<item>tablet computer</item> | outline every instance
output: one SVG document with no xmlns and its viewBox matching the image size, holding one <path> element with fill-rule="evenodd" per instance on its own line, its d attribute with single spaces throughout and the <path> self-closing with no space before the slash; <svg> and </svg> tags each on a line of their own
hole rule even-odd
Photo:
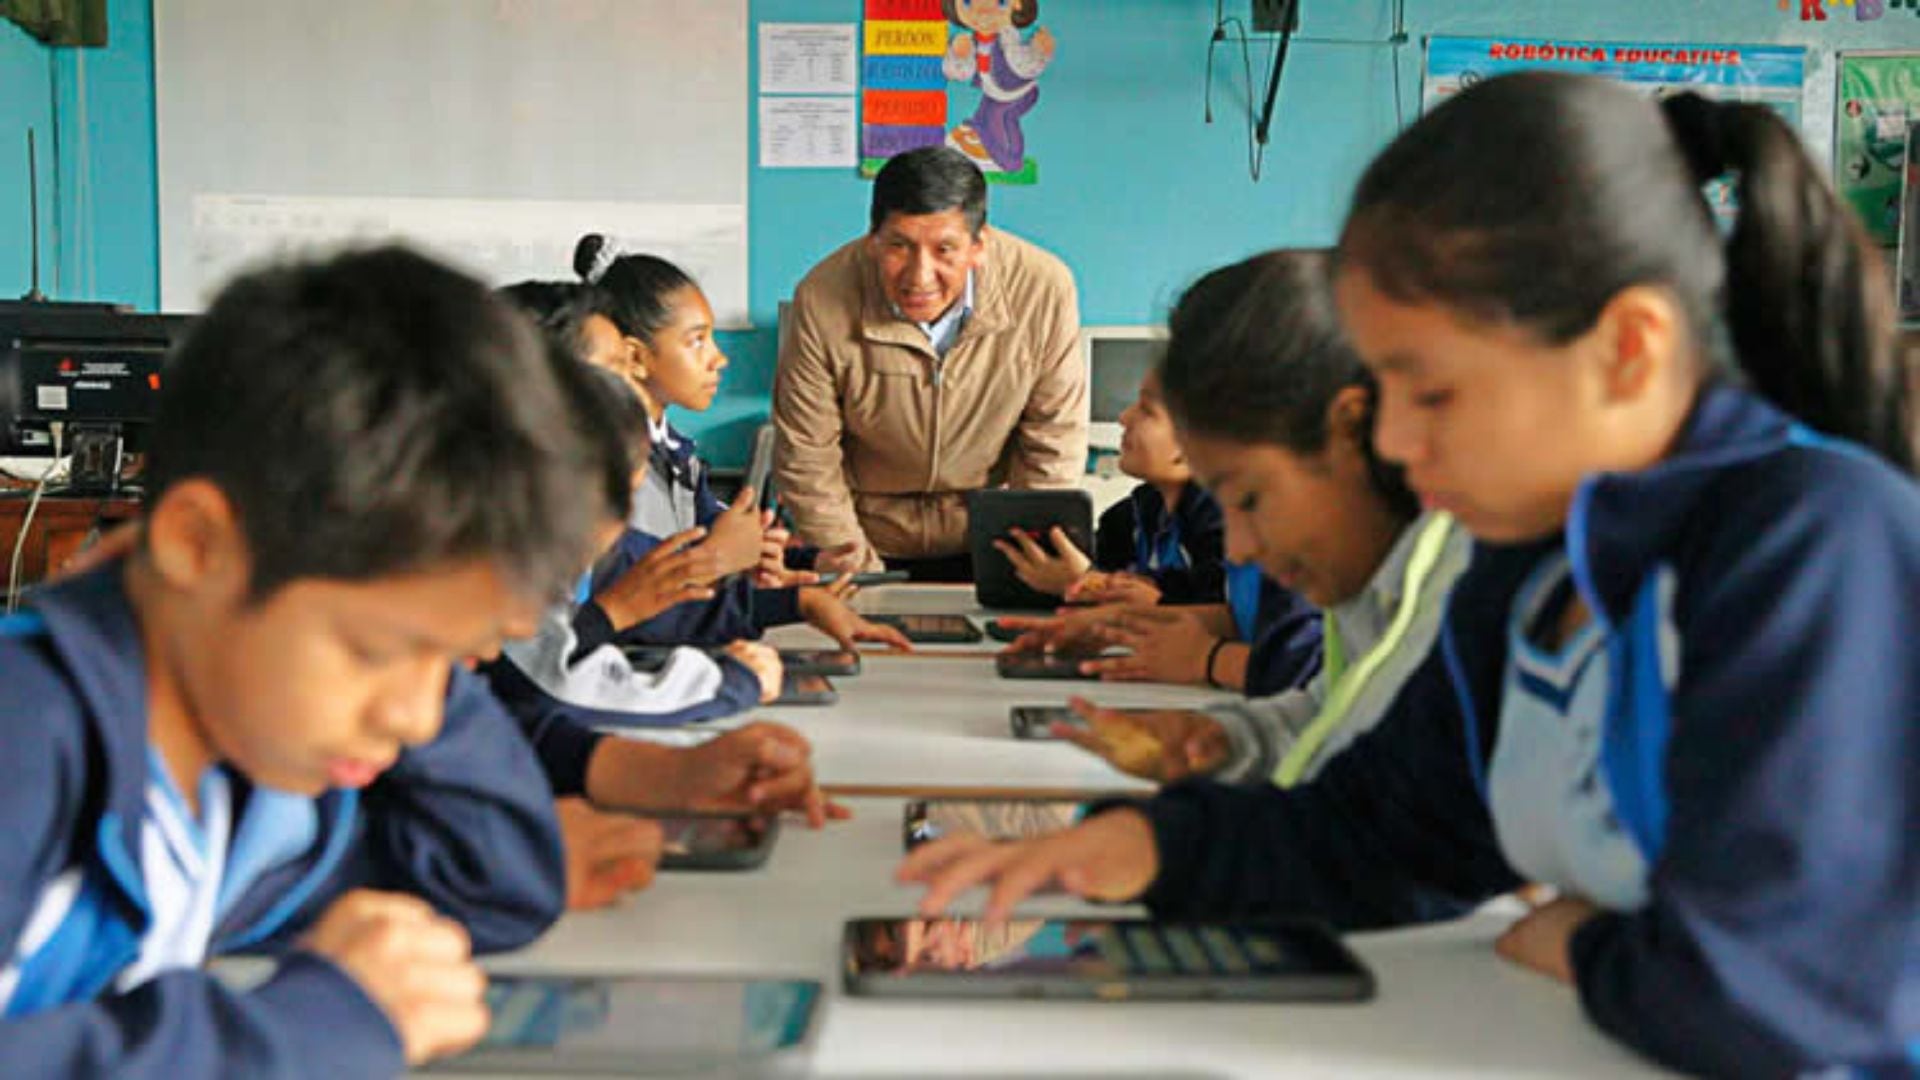
<svg viewBox="0 0 1920 1080">
<path fill-rule="evenodd" d="M 1078 549 L 1090 558 L 1094 551 L 1092 496 L 1082 490 L 1020 490 L 986 489 L 968 492 L 968 534 L 978 602 L 987 608 L 1025 610 L 1051 610 L 1059 605 L 1062 598 L 1035 591 L 1020 581 L 1009 559 L 992 545 L 995 539 L 1006 539 L 1016 529 L 1032 534 L 1045 548 L 1051 548 L 1050 530 L 1060 526 Z"/>
<path fill-rule="evenodd" d="M 914 644 L 971 644 L 980 642 L 983 638 L 981 631 L 965 616 L 954 614 L 879 614 L 867 616 L 869 622 L 896 627 Z"/>
<path fill-rule="evenodd" d="M 1001 653 L 995 657 L 996 671 L 1000 677 L 1010 679 L 1039 680 L 1097 680 L 1098 676 L 1082 672 L 1081 665 L 1098 657 L 1085 653 L 1023 653 Z"/>
<path fill-rule="evenodd" d="M 804 650 L 780 650 L 779 654 L 785 673 L 792 675 L 809 675 L 845 677 L 858 675 L 862 669 L 862 660 L 858 652 L 834 649 Z"/>
<path fill-rule="evenodd" d="M 838 694 L 828 679 L 823 676 L 788 673 L 784 673 L 781 694 L 772 704 L 776 706 L 829 705 L 838 702 Z"/>
<path fill-rule="evenodd" d="M 653 818 L 662 826 L 664 841 L 660 869 L 665 870 L 747 870 L 761 867 L 769 857 L 779 832 L 780 824 L 778 818 L 726 815 L 679 815 Z"/>
<path fill-rule="evenodd" d="M 803 1075 L 822 1004 L 822 984 L 809 980 L 647 975 L 609 977 L 531 974 L 492 976 L 485 996 L 493 1021 L 481 1043 L 467 1053 L 435 1063 L 429 1070 L 464 1074 L 633 1075 L 652 1077 L 783 1077 Z"/>
<path fill-rule="evenodd" d="M 1050 998 L 1085 1001 L 1168 1000 L 1313 1001 L 1359 1001 L 1372 997 L 1375 982 L 1367 968 L 1325 927 L 1314 922 L 1166 923 L 1116 918 L 1017 919 L 994 922 L 962 918 L 879 918 L 848 921 L 843 937 L 842 958 L 846 991 L 855 995 L 934 998 Z"/>
<path fill-rule="evenodd" d="M 1080 820 L 1083 804 L 1071 801 L 1031 799 L 932 799 L 909 801 L 905 807 L 903 825 L 904 846 L 909 850 L 929 841 L 952 835 L 975 835 L 994 840 L 1019 840 L 1045 835 L 1071 827 Z"/>
<path fill-rule="evenodd" d="M 771 424 L 765 424 L 757 431 L 747 470 L 743 482 L 743 490 L 751 490 L 755 492 L 758 507 L 763 510 L 773 507 L 775 496 L 772 479 L 773 460 L 776 442 L 776 428 Z"/>
</svg>

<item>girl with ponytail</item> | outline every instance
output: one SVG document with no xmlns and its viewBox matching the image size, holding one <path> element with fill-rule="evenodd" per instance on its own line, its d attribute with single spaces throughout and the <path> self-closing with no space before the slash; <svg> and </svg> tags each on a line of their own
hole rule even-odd
<svg viewBox="0 0 1920 1080">
<path fill-rule="evenodd" d="M 1001 879 L 990 914 L 1051 879 L 1089 897 L 1142 900 L 1164 918 L 1311 910 L 1350 927 L 1408 921 L 1533 880 L 1559 892 L 1498 940 L 1502 956 L 1576 986 L 1583 1009 L 1606 1032 L 1668 1067 L 1720 1075 L 1911 1074 L 1920 1061 L 1920 489 L 1914 484 L 1910 380 L 1897 361 L 1886 271 L 1791 131 L 1768 109 L 1682 95 L 1657 104 L 1604 81 L 1535 72 L 1488 80 L 1448 101 L 1393 141 L 1361 179 L 1340 244 L 1334 294 L 1350 341 L 1379 383 L 1375 444 L 1430 509 L 1449 510 L 1479 543 L 1451 598 L 1434 677 L 1410 681 L 1387 719 L 1302 788 L 1253 792 L 1197 783 L 1103 812 L 1065 834 L 990 850 L 961 843 L 920 849 L 902 877 L 930 881 L 929 909 L 980 879 Z M 1700 187 L 1731 177 L 1740 209 L 1730 234 L 1718 230 Z"/>
</svg>

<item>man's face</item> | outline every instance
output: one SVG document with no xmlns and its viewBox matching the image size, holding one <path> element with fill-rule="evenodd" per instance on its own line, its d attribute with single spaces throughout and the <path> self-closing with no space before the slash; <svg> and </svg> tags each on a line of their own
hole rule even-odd
<svg viewBox="0 0 1920 1080">
<path fill-rule="evenodd" d="M 870 254 L 878 267 L 884 291 L 893 305 L 909 320 L 922 323 L 935 321 L 963 298 L 969 274 L 985 261 L 984 226 L 980 237 L 969 232 L 963 211 L 956 209 L 921 215 L 891 214 L 868 239 Z"/>
</svg>

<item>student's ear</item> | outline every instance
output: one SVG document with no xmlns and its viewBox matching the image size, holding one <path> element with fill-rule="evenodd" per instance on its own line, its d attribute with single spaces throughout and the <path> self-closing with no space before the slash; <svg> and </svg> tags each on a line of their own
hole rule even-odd
<svg viewBox="0 0 1920 1080">
<path fill-rule="evenodd" d="M 169 487 L 148 513 L 144 525 L 145 555 L 161 580 L 173 589 L 207 594 L 234 603 L 246 595 L 251 573 L 251 560 L 240 521 L 225 493 L 209 480 L 189 479 Z"/>
<path fill-rule="evenodd" d="M 1367 467 L 1366 444 L 1370 437 L 1369 423 L 1372 395 L 1368 388 L 1356 385 L 1342 388 L 1328 404 L 1326 414 L 1327 443 L 1321 459 L 1330 465 Z"/>
<path fill-rule="evenodd" d="M 1679 359 L 1684 319 L 1676 301 L 1668 290 L 1646 286 L 1632 286 L 1622 290 L 1605 306 L 1593 330 L 1602 393 L 1608 402 L 1617 403 L 1639 399 L 1657 379 L 1670 373 Z"/>
<path fill-rule="evenodd" d="M 650 378 L 650 368 L 653 357 L 651 348 L 638 337 L 628 336 L 622 340 L 627 349 L 627 362 L 629 370 L 636 380 L 643 382 Z"/>
</svg>

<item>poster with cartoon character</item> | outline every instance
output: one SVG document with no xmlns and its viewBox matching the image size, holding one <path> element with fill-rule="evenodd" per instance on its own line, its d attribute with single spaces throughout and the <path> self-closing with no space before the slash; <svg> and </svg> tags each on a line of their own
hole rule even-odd
<svg viewBox="0 0 1920 1080">
<path fill-rule="evenodd" d="M 1023 121 L 1039 102 L 1038 80 L 1056 56 L 1057 40 L 1045 26 L 1037 26 L 1041 0 L 943 0 L 944 13 L 955 28 L 943 60 L 943 72 L 950 81 L 967 84 L 979 91 L 979 101 L 971 117 L 952 126 L 945 142 L 975 161 L 983 171 L 1005 182 L 1034 183 L 1038 165 L 1028 156 Z"/>
<path fill-rule="evenodd" d="M 1900 234 L 1900 200 L 1909 120 L 1920 119 L 1920 52 L 1884 53 L 1842 53 L 1838 63 L 1835 136 L 1835 182 L 1844 200 L 1857 212 L 1874 241 L 1884 248 L 1895 248 Z"/>
</svg>

